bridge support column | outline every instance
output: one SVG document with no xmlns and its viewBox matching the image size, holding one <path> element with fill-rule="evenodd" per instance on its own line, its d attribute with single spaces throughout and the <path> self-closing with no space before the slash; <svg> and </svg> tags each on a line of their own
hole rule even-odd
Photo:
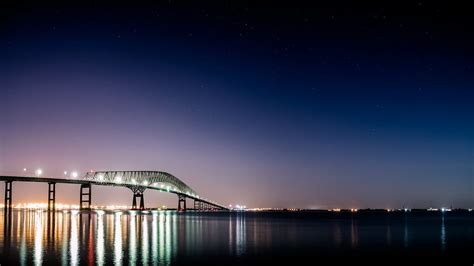
<svg viewBox="0 0 474 266">
<path fill-rule="evenodd" d="M 194 209 L 200 211 L 202 210 L 202 202 L 198 200 L 194 200 Z"/>
<path fill-rule="evenodd" d="M 186 211 L 186 197 L 184 195 L 180 194 L 178 194 L 178 211 Z"/>
<path fill-rule="evenodd" d="M 49 182 L 48 185 L 48 211 L 51 210 L 55 210 L 55 182 Z"/>
<path fill-rule="evenodd" d="M 81 184 L 80 197 L 80 209 L 83 210 L 90 210 L 91 206 L 91 184 Z M 86 196 L 85 198 L 84 200 L 84 196 Z"/>
<path fill-rule="evenodd" d="M 12 208 L 12 181 L 5 181 L 5 197 L 4 208 L 8 210 L 11 210 Z"/>
<path fill-rule="evenodd" d="M 136 210 L 138 209 L 143 210 L 145 209 L 144 202 L 144 193 L 142 192 L 137 192 L 133 194 L 132 209 Z M 140 201 L 139 208 L 137 206 L 137 197 Z"/>
</svg>

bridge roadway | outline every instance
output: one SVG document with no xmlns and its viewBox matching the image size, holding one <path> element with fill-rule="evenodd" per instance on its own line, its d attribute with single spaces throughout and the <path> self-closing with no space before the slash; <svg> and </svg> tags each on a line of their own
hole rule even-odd
<svg viewBox="0 0 474 266">
<path fill-rule="evenodd" d="M 12 186 L 12 182 L 27 182 L 48 183 L 48 209 L 55 209 L 55 195 L 56 191 L 55 186 L 57 184 L 74 184 L 81 185 L 80 200 L 80 209 L 90 209 L 91 205 L 91 189 L 92 185 L 103 186 L 107 186 L 126 187 L 132 190 L 133 194 L 133 198 L 132 209 L 144 209 L 144 198 L 143 194 L 146 189 L 155 190 L 163 192 L 173 193 L 178 196 L 178 211 L 186 211 L 186 199 L 190 199 L 194 200 L 194 210 L 229 210 L 227 207 L 200 197 L 194 194 L 184 193 L 181 191 L 168 188 L 170 187 L 157 186 L 152 183 L 146 184 L 146 185 L 142 183 L 138 184 L 126 182 L 115 182 L 105 179 L 100 180 L 88 179 L 49 178 L 45 177 L 23 176 L 10 176 L 0 175 L 0 181 L 5 181 L 5 208 L 11 208 L 12 204 L 12 195 L 13 191 Z M 102 175 L 121 173 L 165 173 L 163 172 L 130 172 L 123 172 L 96 172 Z M 178 180 L 179 183 L 189 188 L 182 181 Z M 139 207 L 136 201 L 140 200 Z M 85 178 L 89 177 L 89 172 L 88 174 Z M 84 195 L 86 198 L 84 201 Z"/>
</svg>

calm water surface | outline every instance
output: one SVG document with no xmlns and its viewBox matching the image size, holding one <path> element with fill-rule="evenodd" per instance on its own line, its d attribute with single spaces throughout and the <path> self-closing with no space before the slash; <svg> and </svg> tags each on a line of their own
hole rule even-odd
<svg viewBox="0 0 474 266">
<path fill-rule="evenodd" d="M 14 210 L 10 218 L 1 213 L 0 265 L 60 264 L 65 265 L 155 264 L 160 265 L 189 264 L 247 264 L 282 261 L 294 262 L 320 258 L 351 259 L 385 258 L 408 259 L 415 257 L 438 259 L 460 258 L 472 264 L 474 257 L 471 252 L 474 247 L 474 216 L 470 213 L 435 213 L 431 214 L 401 213 L 352 214 L 348 213 L 200 213 L 193 212 L 179 213 L 172 211 L 152 211 L 144 213 L 131 211 L 97 212 L 58 211 L 53 214 L 46 211 Z"/>
</svg>

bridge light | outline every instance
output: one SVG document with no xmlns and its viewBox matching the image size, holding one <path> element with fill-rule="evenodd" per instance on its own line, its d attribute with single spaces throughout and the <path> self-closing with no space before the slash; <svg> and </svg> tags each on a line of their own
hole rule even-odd
<svg viewBox="0 0 474 266">
<path fill-rule="evenodd" d="M 164 184 L 161 184 L 161 188 L 164 188 Z"/>
<path fill-rule="evenodd" d="M 27 168 L 23 168 L 23 171 L 26 172 L 27 170 Z"/>
<path fill-rule="evenodd" d="M 132 183 L 135 184 L 136 182 L 136 180 L 134 179 L 132 179 Z"/>
<path fill-rule="evenodd" d="M 36 173 L 37 176 L 41 176 L 43 172 L 42 169 L 37 169 L 35 173 Z"/>
<path fill-rule="evenodd" d="M 147 183 L 149 182 L 145 181 L 144 180 L 143 185 L 147 186 L 149 184 Z"/>
<path fill-rule="evenodd" d="M 101 173 L 99 176 L 98 174 L 98 177 L 99 181 L 103 181 L 104 177 Z"/>
<path fill-rule="evenodd" d="M 67 176 L 68 172 L 66 171 L 64 171 L 64 175 Z"/>
<path fill-rule="evenodd" d="M 115 180 L 117 183 L 121 183 L 122 181 L 122 177 L 119 176 L 115 178 Z"/>
<path fill-rule="evenodd" d="M 74 171 L 74 172 L 71 173 L 71 175 L 73 178 L 77 178 L 78 177 L 78 173 Z M 68 173 L 66 172 L 65 172 L 66 174 Z"/>
</svg>

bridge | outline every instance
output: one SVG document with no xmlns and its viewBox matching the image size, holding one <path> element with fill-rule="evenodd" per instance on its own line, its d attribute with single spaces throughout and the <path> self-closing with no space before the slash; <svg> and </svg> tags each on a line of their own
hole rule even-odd
<svg viewBox="0 0 474 266">
<path fill-rule="evenodd" d="M 228 210 L 228 208 L 210 200 L 203 198 L 190 187 L 178 178 L 168 173 L 160 171 L 95 171 L 89 172 L 81 179 L 53 178 L 26 176 L 4 176 L 0 175 L 0 181 L 5 181 L 5 209 L 11 210 L 12 206 L 13 182 L 39 182 L 48 184 L 48 210 L 55 210 L 56 184 L 75 184 L 80 185 L 79 205 L 81 210 L 90 210 L 92 198 L 92 186 L 106 186 L 125 187 L 130 189 L 133 194 L 132 209 L 141 210 L 145 210 L 144 193 L 146 189 L 176 194 L 178 197 L 177 211 L 187 211 L 186 199 L 190 199 L 194 201 L 194 210 L 204 211 L 213 210 Z"/>
</svg>

